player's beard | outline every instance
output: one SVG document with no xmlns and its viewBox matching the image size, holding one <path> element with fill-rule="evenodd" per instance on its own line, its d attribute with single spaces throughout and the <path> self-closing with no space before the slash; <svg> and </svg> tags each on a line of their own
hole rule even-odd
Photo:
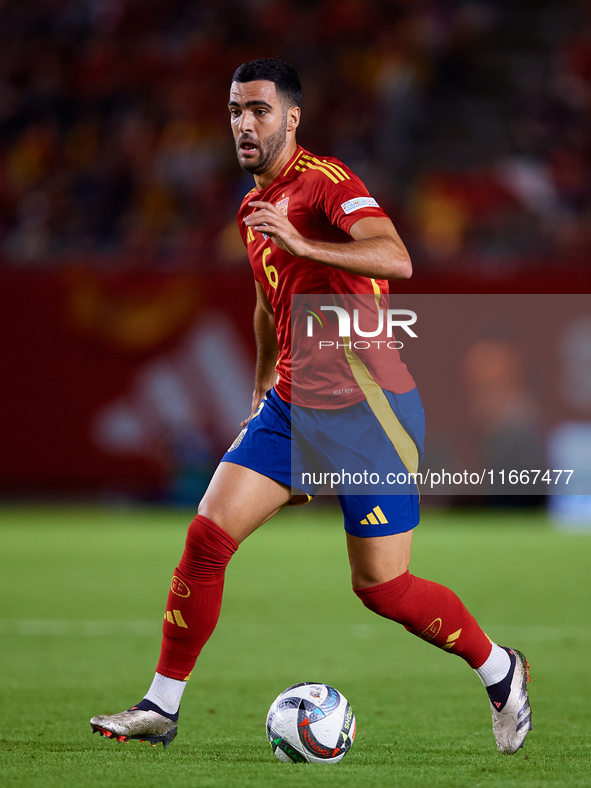
<svg viewBox="0 0 591 788">
<path fill-rule="evenodd" d="M 259 153 L 259 157 L 254 161 L 242 163 L 239 158 L 240 166 L 246 171 L 253 175 L 262 174 L 268 171 L 283 151 L 286 145 L 287 139 L 287 113 L 284 113 L 281 126 L 263 142 L 259 141 L 258 145 Z M 236 145 L 237 154 L 239 154 L 239 143 L 237 140 Z"/>
</svg>

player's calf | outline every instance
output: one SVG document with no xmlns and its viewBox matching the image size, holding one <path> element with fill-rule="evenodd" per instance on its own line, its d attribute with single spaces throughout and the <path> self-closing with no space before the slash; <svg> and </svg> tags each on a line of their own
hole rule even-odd
<svg viewBox="0 0 591 788">
<path fill-rule="evenodd" d="M 480 667 L 490 655 L 492 643 L 455 593 L 445 586 L 412 575 L 407 571 L 390 581 L 374 586 L 354 590 L 365 606 L 382 616 L 402 624 L 408 631 L 442 649 L 460 656 L 473 668 Z"/>
<path fill-rule="evenodd" d="M 164 617 L 162 647 L 157 672 L 162 675 L 180 681 L 187 680 L 202 649 L 214 630 L 220 614 L 226 565 L 239 545 L 234 539 L 213 522 L 199 514 L 193 520 L 188 531 L 184 552 L 172 579 Z"/>
</svg>

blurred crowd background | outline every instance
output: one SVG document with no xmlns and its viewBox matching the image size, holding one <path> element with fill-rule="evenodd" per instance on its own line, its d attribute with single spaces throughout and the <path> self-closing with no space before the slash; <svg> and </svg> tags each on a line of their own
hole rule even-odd
<svg viewBox="0 0 591 788">
<path fill-rule="evenodd" d="M 578 300 L 504 301 L 484 304 L 440 299 L 419 303 L 424 355 L 409 360 L 428 409 L 428 461 L 459 470 L 469 461 L 489 467 L 565 464 L 574 451 L 591 473 L 591 309 L 585 297 L 591 281 L 591 5 L 577 0 L 0 0 L 0 440 L 0 497 L 75 496 L 161 500 L 195 506 L 219 458 L 249 412 L 253 376 L 252 277 L 235 223 L 236 210 L 253 180 L 238 168 L 226 107 L 231 75 L 242 62 L 269 55 L 296 65 L 304 87 L 303 122 L 297 139 L 316 154 L 337 156 L 359 174 L 394 221 L 413 258 L 414 278 L 393 288 L 397 293 L 579 293 Z"/>
<path fill-rule="evenodd" d="M 535 262 L 555 267 L 582 265 L 591 253 L 591 7 L 584 0 L 204 0 L 1 0 L 0 5 L 0 245 L 3 266 L 63 265 L 81 256 L 89 266 L 199 267 L 223 264 L 241 256 L 234 229 L 235 210 L 251 181 L 237 169 L 225 106 L 231 74 L 240 63 L 264 55 L 286 59 L 298 68 L 305 89 L 301 143 L 316 153 L 338 156 L 361 175 L 395 220 L 419 268 L 476 266 L 491 271 Z"/>
</svg>

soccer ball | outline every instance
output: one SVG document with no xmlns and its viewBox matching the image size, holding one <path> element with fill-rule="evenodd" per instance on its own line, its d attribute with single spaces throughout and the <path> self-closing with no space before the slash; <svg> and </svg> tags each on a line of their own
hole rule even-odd
<svg viewBox="0 0 591 788">
<path fill-rule="evenodd" d="M 266 725 L 267 737 L 278 759 L 284 762 L 336 763 L 341 760 L 352 745 L 356 731 L 356 721 L 350 705 L 344 696 L 331 686 L 321 683 L 306 683 L 295 684 L 281 693 L 272 704 L 267 715 Z"/>
</svg>

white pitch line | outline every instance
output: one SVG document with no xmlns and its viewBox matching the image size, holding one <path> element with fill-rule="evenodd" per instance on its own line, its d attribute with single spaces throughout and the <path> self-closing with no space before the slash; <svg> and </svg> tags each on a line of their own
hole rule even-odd
<svg viewBox="0 0 591 788">
<path fill-rule="evenodd" d="M 506 638 L 515 638 L 522 637 L 530 641 L 538 641 L 543 642 L 558 641 L 566 639 L 583 640 L 587 640 L 591 639 L 591 627 L 577 626 L 527 625 L 522 626 L 516 625 L 505 625 L 500 624 L 496 625 L 483 626 L 484 631 L 490 635 L 493 639 Z"/>
<path fill-rule="evenodd" d="M 42 619 L 0 619 L 0 635 L 37 636 L 41 635 L 58 636 L 101 636 L 116 635 L 151 636 L 160 632 L 161 624 L 157 621 L 110 621 L 66 620 Z"/>
<path fill-rule="evenodd" d="M 0 635 L 27 636 L 74 636 L 97 637 L 126 635 L 139 637 L 156 636 L 162 631 L 160 621 L 82 620 L 35 619 L 0 619 Z M 514 639 L 523 638 L 524 640 L 546 642 L 568 639 L 583 641 L 591 639 L 591 627 L 574 626 L 508 625 L 497 624 L 484 626 L 484 630 L 494 638 Z M 386 631 L 383 624 L 364 623 L 355 625 L 325 624 L 317 625 L 324 631 L 349 633 L 356 639 L 369 639 L 383 636 Z M 239 637 L 270 634 L 280 626 L 275 624 L 235 622 L 220 622 L 219 630 L 226 633 L 237 632 Z M 313 626 L 306 625 L 309 631 L 314 630 Z"/>
</svg>

